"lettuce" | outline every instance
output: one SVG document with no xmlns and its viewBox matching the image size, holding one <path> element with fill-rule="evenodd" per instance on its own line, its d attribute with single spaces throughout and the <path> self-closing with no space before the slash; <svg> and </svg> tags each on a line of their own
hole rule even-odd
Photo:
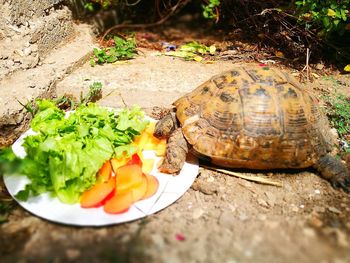
<svg viewBox="0 0 350 263">
<path fill-rule="evenodd" d="M 64 203 L 72 204 L 78 202 L 81 194 L 96 182 L 96 174 L 104 162 L 114 156 L 119 156 L 125 152 L 130 155 L 136 150 L 131 144 L 135 135 L 139 135 L 145 128 L 148 122 L 144 117 L 144 113 L 139 108 L 135 107 L 130 110 L 124 109 L 118 112 L 112 111 L 94 104 L 79 107 L 75 112 L 71 112 L 68 117 L 50 101 L 42 100 L 38 102 L 39 111 L 32 120 L 31 127 L 38 134 L 25 137 L 23 145 L 27 155 L 21 161 L 20 170 L 21 174 L 26 175 L 32 182 L 17 194 L 16 198 L 26 200 L 30 197 L 46 192 L 50 193 Z"/>
</svg>

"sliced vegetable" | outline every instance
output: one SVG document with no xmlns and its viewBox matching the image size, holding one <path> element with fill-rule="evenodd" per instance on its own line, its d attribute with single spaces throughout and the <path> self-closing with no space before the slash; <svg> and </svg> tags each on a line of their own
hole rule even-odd
<svg viewBox="0 0 350 263">
<path fill-rule="evenodd" d="M 159 187 L 159 182 L 157 178 L 155 176 L 147 174 L 144 174 L 147 180 L 147 190 L 142 199 L 146 199 L 154 195 L 157 191 Z"/>
<path fill-rule="evenodd" d="M 107 182 L 109 180 L 112 175 L 112 167 L 110 161 L 106 161 L 101 168 L 98 173 L 97 180 L 97 182 Z"/>
<path fill-rule="evenodd" d="M 142 183 L 135 187 L 129 190 L 132 192 L 133 198 L 133 202 L 136 202 L 142 199 L 145 195 L 147 191 L 148 187 L 148 181 L 145 175 L 143 175 L 142 178 Z"/>
<path fill-rule="evenodd" d="M 123 192 L 115 192 L 115 194 L 108 200 L 107 201 L 104 206 L 104 210 L 106 213 L 117 214 L 122 213 L 128 211 L 131 206 L 133 203 L 133 195 L 131 191 L 125 191 Z"/>
<path fill-rule="evenodd" d="M 118 168 L 116 174 L 116 178 L 117 192 L 122 192 L 128 189 L 131 189 L 137 187 L 141 184 L 143 179 L 142 174 L 142 170 L 140 166 L 133 164 L 129 165 L 125 165 L 121 167 Z"/>
<path fill-rule="evenodd" d="M 113 194 L 115 190 L 115 179 L 116 178 L 112 177 L 106 182 L 99 182 L 97 183 L 89 189 L 87 190 L 81 195 L 80 202 L 81 207 L 86 208 L 98 207 L 104 204 Z"/>
<path fill-rule="evenodd" d="M 122 166 L 126 165 L 127 163 L 130 159 L 130 157 L 128 157 L 122 156 L 124 157 L 117 158 L 113 158 L 109 161 L 111 161 L 112 169 L 116 175 L 118 168 L 120 168 Z"/>
</svg>

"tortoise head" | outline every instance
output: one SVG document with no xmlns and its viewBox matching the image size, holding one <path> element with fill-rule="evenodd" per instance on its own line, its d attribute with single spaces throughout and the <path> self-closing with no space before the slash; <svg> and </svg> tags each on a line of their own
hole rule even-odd
<svg viewBox="0 0 350 263">
<path fill-rule="evenodd" d="M 174 112 L 170 112 L 157 122 L 155 127 L 154 136 L 158 138 L 169 138 L 170 134 L 177 128 L 177 124 L 176 117 Z"/>
</svg>

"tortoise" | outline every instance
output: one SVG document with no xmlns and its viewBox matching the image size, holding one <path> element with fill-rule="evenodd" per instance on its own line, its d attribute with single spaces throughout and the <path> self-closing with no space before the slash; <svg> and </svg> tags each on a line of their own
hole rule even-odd
<svg viewBox="0 0 350 263">
<path fill-rule="evenodd" d="M 159 170 L 166 173 L 175 174 L 181 170 L 189 150 L 201 159 L 205 159 L 218 166 L 230 168 L 245 168 L 262 170 L 277 169 L 296 169 L 312 167 L 316 169 L 322 177 L 330 181 L 333 186 L 349 190 L 350 180 L 349 172 L 344 164 L 329 153 L 334 146 L 334 141 L 327 118 L 318 107 L 316 98 L 291 76 L 285 72 L 265 66 L 247 64 L 235 66 L 231 70 L 215 76 L 173 103 L 174 107 L 172 111 L 157 122 L 154 135 L 159 138 L 167 138 L 167 145 L 166 154 Z"/>
</svg>

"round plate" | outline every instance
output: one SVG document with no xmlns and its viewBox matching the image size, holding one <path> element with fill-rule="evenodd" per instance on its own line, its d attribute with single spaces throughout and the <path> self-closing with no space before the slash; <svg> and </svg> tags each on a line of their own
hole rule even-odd
<svg viewBox="0 0 350 263">
<path fill-rule="evenodd" d="M 39 217 L 55 222 L 65 224 L 81 226 L 102 226 L 121 223 L 138 219 L 157 212 L 165 208 L 173 203 L 183 195 L 191 186 L 198 174 L 199 168 L 197 159 L 193 156 L 189 155 L 179 175 L 175 176 L 158 172 L 156 166 L 160 158 L 155 156 L 154 151 L 144 151 L 145 158 L 155 158 L 155 165 L 151 174 L 155 176 L 159 182 L 159 187 L 157 193 L 148 199 L 134 203 L 128 211 L 120 214 L 108 214 L 103 211 L 103 207 L 95 208 L 81 208 L 79 204 L 70 205 L 62 203 L 56 198 L 53 198 L 47 193 L 34 197 L 29 198 L 26 202 L 18 200 L 14 197 L 18 191 L 22 190 L 29 181 L 26 176 L 4 175 L 4 182 L 9 192 L 16 201 L 26 210 Z M 22 146 L 23 140 L 26 136 L 34 134 L 33 130 L 28 130 L 13 144 L 12 149 L 16 155 L 22 158 L 26 155 Z"/>
</svg>

